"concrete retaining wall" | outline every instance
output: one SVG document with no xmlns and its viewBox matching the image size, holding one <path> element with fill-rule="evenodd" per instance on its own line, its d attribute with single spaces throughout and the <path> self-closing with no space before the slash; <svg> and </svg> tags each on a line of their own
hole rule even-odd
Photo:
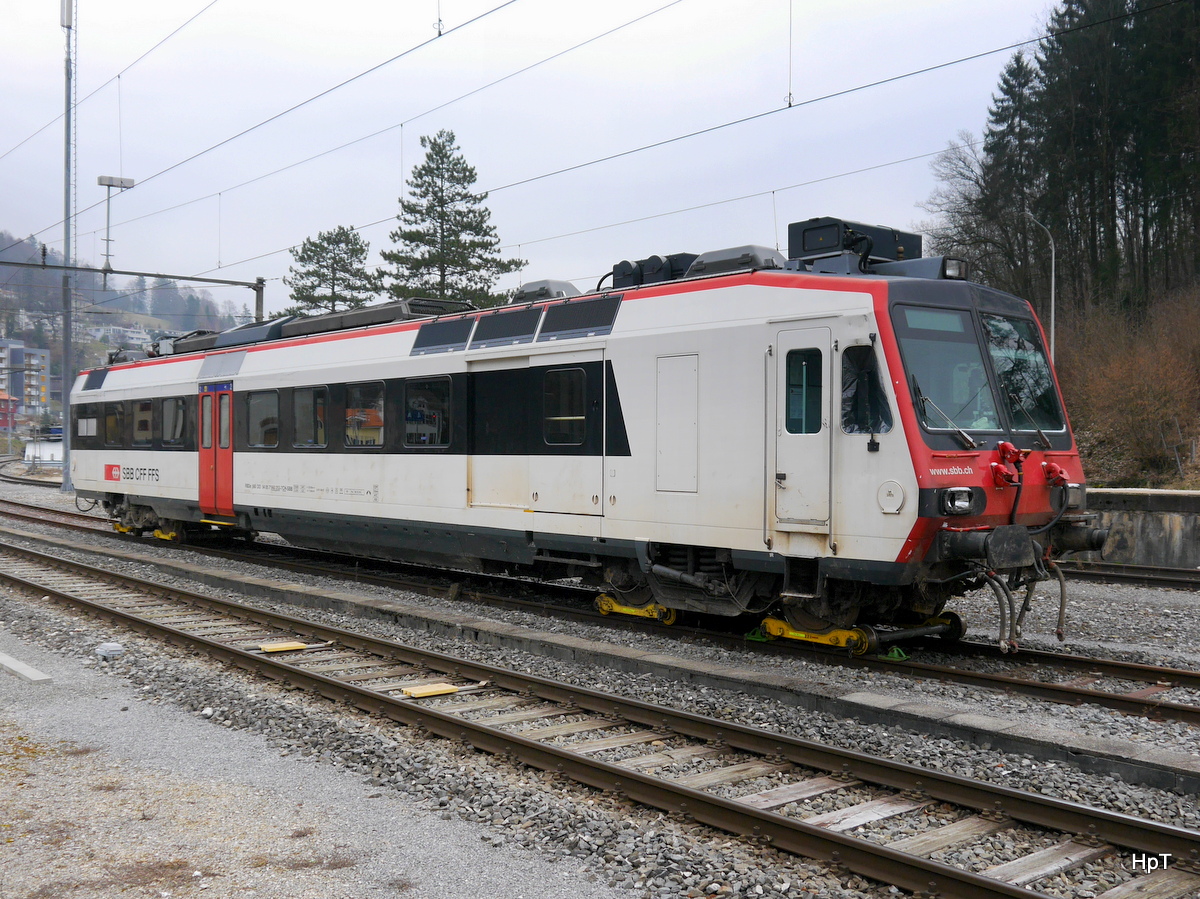
<svg viewBox="0 0 1200 899">
<path fill-rule="evenodd" d="M 1111 530 L 1103 555 L 1089 554 L 1085 557 L 1109 562 L 1181 568 L 1200 568 L 1200 493 L 1185 491 L 1159 491 L 1128 489 L 1089 489 L 1087 496 L 1089 510 L 1100 512 L 1101 525 Z"/>
</svg>

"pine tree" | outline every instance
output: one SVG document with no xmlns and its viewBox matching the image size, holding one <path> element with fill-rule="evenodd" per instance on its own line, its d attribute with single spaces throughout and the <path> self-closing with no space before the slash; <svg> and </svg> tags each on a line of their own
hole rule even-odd
<svg viewBox="0 0 1200 899">
<path fill-rule="evenodd" d="M 490 222 L 491 212 L 483 205 L 488 193 L 474 193 L 471 189 L 477 179 L 476 170 L 465 161 L 452 131 L 442 130 L 432 137 L 422 135 L 420 142 L 426 153 L 424 161 L 414 168 L 408 184 L 412 198 L 400 200 L 399 228 L 389 234 L 399 249 L 381 252 L 382 259 L 395 266 L 388 290 L 396 297 L 420 296 L 466 300 L 478 306 L 496 305 L 501 300 L 490 291 L 500 275 L 517 270 L 525 263 L 517 259 L 501 259 L 496 229 Z"/>
<path fill-rule="evenodd" d="M 284 278 L 284 283 L 292 288 L 291 299 L 297 304 L 287 311 L 291 314 L 309 315 L 360 307 L 364 305 L 380 291 L 378 277 L 365 268 L 370 245 L 352 228 L 339 226 L 331 231 L 318 233 L 317 237 L 305 239 L 299 248 L 291 251 L 297 265 L 288 267 L 292 277 Z"/>
<path fill-rule="evenodd" d="M 1032 258 L 1049 258 L 1048 248 L 1043 254 L 1041 236 L 1028 216 L 1032 214 L 1045 221 L 1048 213 L 1034 207 L 1045 186 L 1035 162 L 1037 121 L 1037 72 L 1021 52 L 1013 56 L 1002 74 L 998 94 L 993 95 L 983 142 L 983 174 L 984 188 L 980 212 L 991 224 L 993 239 L 988 267 L 996 286 L 1031 300 L 1042 294 L 1035 282 L 1033 267 L 1027 262 Z M 1039 245 L 1036 255 L 1032 251 L 1035 242 Z"/>
<path fill-rule="evenodd" d="M 149 290 L 150 315 L 175 323 L 181 320 L 185 312 L 185 302 L 178 289 L 176 282 L 165 278 L 155 278 Z"/>
</svg>

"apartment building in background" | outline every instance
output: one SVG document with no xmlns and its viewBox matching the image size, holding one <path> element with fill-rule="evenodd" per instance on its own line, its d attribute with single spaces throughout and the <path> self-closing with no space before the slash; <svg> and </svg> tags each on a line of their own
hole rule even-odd
<svg viewBox="0 0 1200 899">
<path fill-rule="evenodd" d="M 27 347 L 22 340 L 0 339 L 0 390 L 8 394 L 17 401 L 17 414 L 36 420 L 50 408 L 50 354 L 47 349 Z"/>
</svg>

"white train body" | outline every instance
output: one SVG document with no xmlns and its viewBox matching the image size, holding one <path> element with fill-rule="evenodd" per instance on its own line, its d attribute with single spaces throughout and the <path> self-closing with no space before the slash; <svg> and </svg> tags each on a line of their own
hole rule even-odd
<svg viewBox="0 0 1200 899">
<path fill-rule="evenodd" d="M 123 528 L 179 535 L 200 529 L 277 532 L 295 543 L 377 557 L 586 577 L 629 603 L 730 614 L 782 607 L 793 620 L 814 625 L 923 620 L 985 569 L 1026 568 L 1048 540 L 1020 542 L 1006 567 L 1000 542 L 983 543 L 998 527 L 1007 540 L 1056 522 L 1057 534 L 1079 517 L 1082 471 L 1053 380 L 1048 387 L 1052 429 L 997 413 L 963 440 L 961 419 L 937 421 L 915 381 L 920 343 L 903 344 L 896 331 L 897 306 L 962 322 L 1001 312 L 1041 340 L 1029 304 L 964 281 L 861 274 L 835 256 L 843 274 L 820 273 L 766 254 L 735 270 L 446 315 L 336 328 L 288 336 L 285 322 L 218 336 L 211 347 L 111 365 L 80 375 L 73 392 L 71 476 L 80 495 L 102 499 Z M 993 463 L 1005 441 L 1020 448 L 1018 483 L 997 478 Z M 972 364 L 943 373 L 943 393 L 963 392 Z M 947 515 L 947 488 L 969 497 L 966 506 Z M 994 386 L 1004 375 L 992 361 L 982 373 Z M 964 536 L 948 545 L 945 530 Z"/>
</svg>

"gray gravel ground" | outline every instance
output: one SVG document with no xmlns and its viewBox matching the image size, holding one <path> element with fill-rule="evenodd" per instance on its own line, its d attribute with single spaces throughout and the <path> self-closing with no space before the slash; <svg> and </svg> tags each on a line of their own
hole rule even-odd
<svg viewBox="0 0 1200 899">
<path fill-rule="evenodd" d="M 54 676 L 50 686 L 0 676 L 0 773 L 4 843 L 0 873 L 0 897 L 185 896 L 333 899 L 337 897 L 494 897 L 499 883 L 507 896 L 604 898 L 615 894 L 579 873 L 579 866 L 482 842 L 477 828 L 400 792 L 347 773 L 310 749 L 284 755 L 259 734 L 231 726 L 215 731 L 213 722 L 157 697 L 154 686 L 136 687 L 86 656 L 50 652 L 18 639 L 0 628 L 0 650 Z M 179 677 L 176 691 L 201 690 L 207 700 L 239 701 L 220 687 L 224 678 L 186 665 L 192 684 Z M 82 641 L 85 631 L 58 633 L 67 642 Z M 144 658 L 122 666 L 127 674 L 139 671 Z M 345 722 L 362 736 L 373 729 Z"/>
<path fill-rule="evenodd" d="M 96 663 L 91 648 L 114 635 L 102 625 L 35 610 L 26 602 L 0 598 L 0 619 L 9 635 L 52 651 L 51 661 L 71 667 L 96 688 L 64 690 L 49 707 L 84 702 L 92 711 L 42 715 L 40 696 L 32 685 L 19 690 L 35 699 L 10 706 L 6 683 L 0 735 L 27 733 L 30 739 L 53 747 L 62 739 L 77 746 L 91 746 L 93 727 L 113 740 L 102 744 L 104 763 L 133 785 L 161 786 L 163 795 L 195 796 L 196 782 L 212 785 L 212 795 L 236 797 L 228 784 L 252 784 L 250 800 L 215 806 L 211 820 L 236 821 L 238 837 L 196 846 L 217 847 L 220 860 L 237 839 L 247 841 L 243 859 L 266 860 L 259 868 L 238 869 L 247 878 L 259 872 L 250 894 L 234 874 L 213 878 L 205 895 L 335 896 L 358 877 L 357 895 L 484 895 L 470 892 L 474 879 L 434 880 L 416 861 L 459 856 L 422 835 L 407 837 L 408 828 L 438 824 L 465 828 L 463 859 L 484 850 L 486 858 L 465 866 L 478 871 L 498 872 L 480 885 L 510 897 L 522 893 L 524 882 L 551 884 L 524 896 L 558 895 L 544 890 L 564 886 L 574 895 L 604 895 L 609 886 L 656 898 L 694 895 L 879 896 L 889 892 L 843 872 L 762 850 L 749 849 L 722 836 L 523 769 L 515 769 L 443 741 L 435 742 L 121 634 L 131 652 L 116 663 Z M 380 622 L 305 610 L 304 615 L 350 628 L 370 630 L 409 643 L 1192 828 L 1200 827 L 1197 798 L 1123 784 L 1118 778 L 1087 775 L 1067 766 L 890 728 L 872 727 L 771 702 L 648 675 L 603 672 L 516 651 L 462 643 Z M 517 613 L 490 612 L 466 604 L 426 603 L 474 611 L 479 616 L 769 670 L 783 664 L 812 672 L 812 681 L 890 694 L 893 691 L 997 716 L 1009 715 L 1106 736 L 1111 740 L 1152 741 L 1176 751 L 1200 754 L 1195 727 L 1154 724 L 1100 710 L 1047 705 L 1024 699 L 801 663 L 751 660 L 704 646 L 557 623 Z M 1071 648 L 1190 667 L 1200 664 L 1196 596 L 1185 592 L 1079 585 Z M 1129 877 L 1129 858 L 1115 857 L 1088 866 L 1084 883 L 1055 877 L 1035 887 L 1062 896 L 1090 897 Z M 910 834 L 955 815 L 947 806 L 873 824 L 862 833 L 883 841 Z M 1027 834 L 1006 832 L 959 852 L 974 869 L 1004 861 L 1026 841 Z M 101 755 L 66 756 L 61 750 L 37 756 L 35 763 L 63 766 L 62 777 L 79 776 Z M 138 740 L 168 754 L 158 759 L 123 751 L 121 726 L 136 710 Z M 806 816 L 852 804 L 858 792 L 820 796 L 785 811 Z M 263 892 L 271 885 L 319 877 L 337 885 L 326 892 Z M 325 866 L 290 869 L 285 864 L 310 840 Z M 197 854 L 194 869 L 203 875 L 178 886 L 164 887 L 181 896 L 205 880 L 203 864 L 215 864 L 214 855 Z M 515 878 L 542 868 L 557 877 L 509 880 L 508 868 L 515 847 L 537 850 L 515 855 Z M 127 713 L 96 696 L 137 695 Z M 91 801 L 108 801 L 123 791 L 74 790 Z M 191 769 L 199 757 L 216 756 L 215 774 Z M 673 767 L 673 774 L 703 769 L 712 763 L 698 759 Z M 295 830 L 317 830 L 301 838 L 274 822 L 305 819 Z M 94 726 L 72 732 L 74 720 L 113 722 L 105 729 Z M 279 779 L 259 781 L 242 773 L 238 764 Z M 362 822 L 385 808 L 383 831 Z M 341 856 L 331 855 L 338 846 L 358 860 L 339 868 Z M 1027 630 L 1027 643 L 1049 624 L 1035 620 Z M 990 623 L 991 601 L 972 598 Z M 29 492 L 29 500 L 45 502 L 49 491 Z M 160 808 L 176 809 L 181 801 L 164 798 Z M 296 807 L 291 797 L 302 789 L 305 806 Z M 775 781 L 763 777 L 752 786 L 770 787 Z M 7 781 L 7 759 L 0 758 L 0 772 Z M 1170 645 L 1160 639 L 1169 620 Z M 411 886 L 388 886 L 397 877 Z M 55 721 L 60 730 L 38 731 Z"/>
</svg>

